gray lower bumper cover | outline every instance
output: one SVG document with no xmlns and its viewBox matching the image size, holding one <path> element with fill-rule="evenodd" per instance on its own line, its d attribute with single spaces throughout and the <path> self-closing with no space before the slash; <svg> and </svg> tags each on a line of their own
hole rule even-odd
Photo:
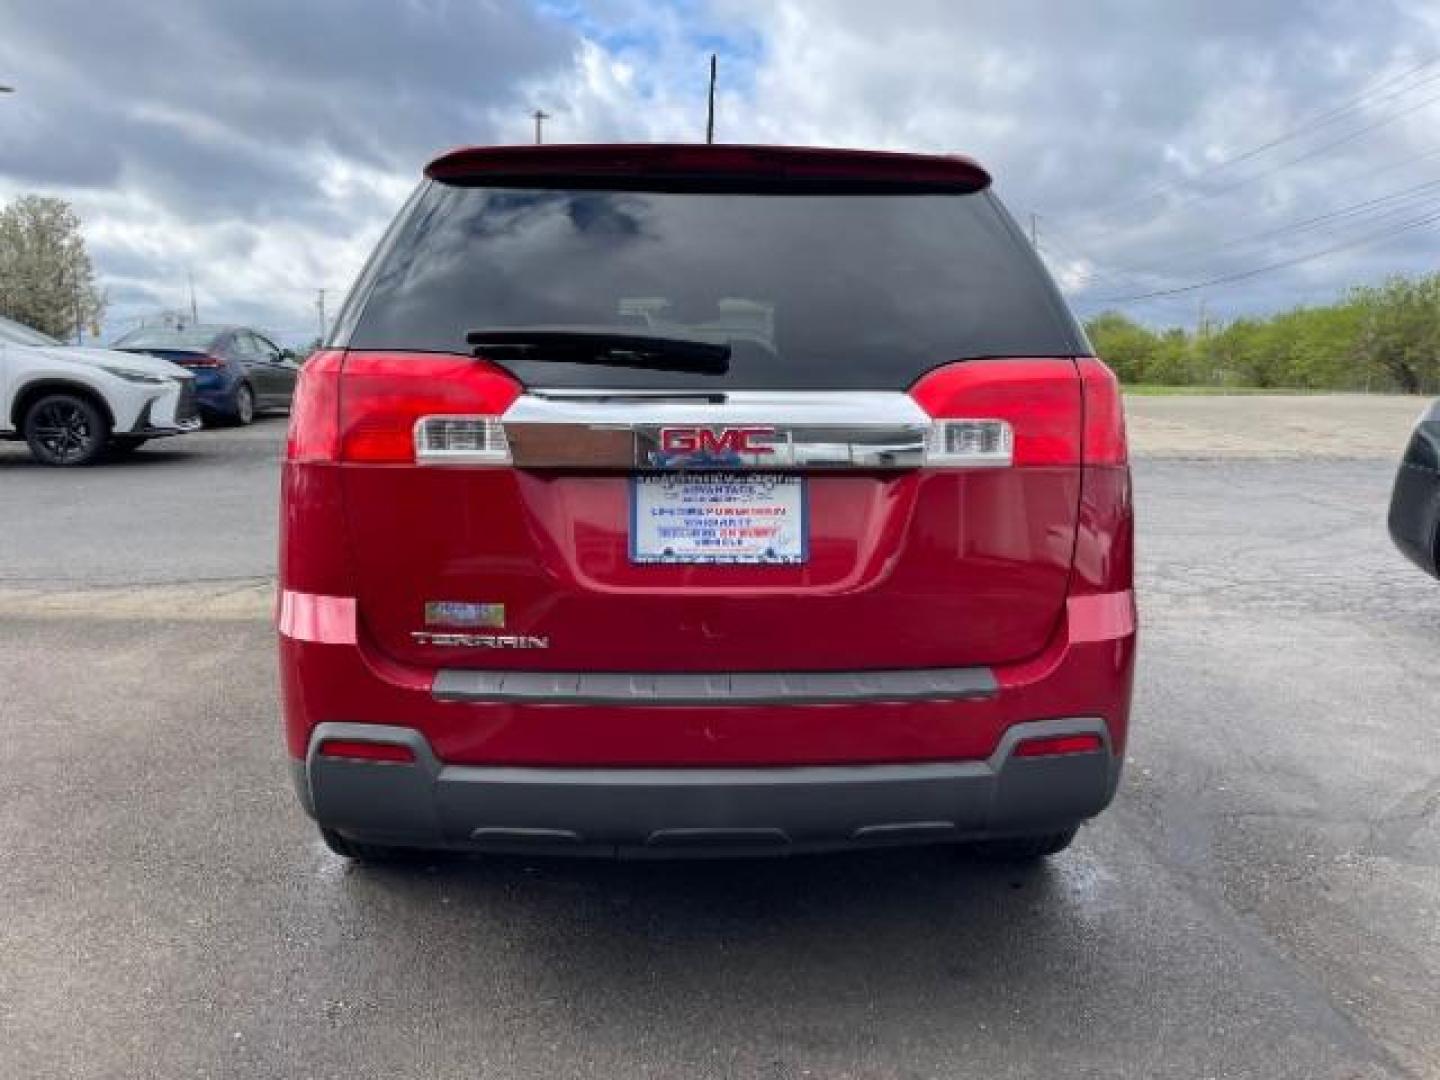
<svg viewBox="0 0 1440 1080">
<path fill-rule="evenodd" d="M 423 737 L 409 728 L 333 723 L 317 726 L 306 762 L 296 762 L 296 781 L 302 802 L 320 824 L 365 841 L 422 847 L 636 856 L 764 853 L 995 837 L 1067 827 L 1102 810 L 1112 798 L 1120 772 L 1103 722 L 1092 717 L 1023 723 L 1009 729 L 993 755 L 985 761 L 827 767 L 720 768 L 562 768 L 453 766 L 438 762 Z M 324 739 L 358 739 L 404 742 L 416 753 L 413 766 L 324 758 L 316 752 Z M 1097 733 L 1106 744 L 1104 752 L 1028 758 L 1013 757 L 1014 746 L 1029 737 Z"/>
</svg>

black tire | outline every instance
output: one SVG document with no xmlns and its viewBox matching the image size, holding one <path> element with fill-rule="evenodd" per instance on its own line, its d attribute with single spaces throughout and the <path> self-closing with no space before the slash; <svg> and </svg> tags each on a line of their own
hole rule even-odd
<svg viewBox="0 0 1440 1080">
<path fill-rule="evenodd" d="M 256 411 L 256 401 L 254 392 L 248 383 L 240 382 L 236 388 L 229 421 L 236 426 L 247 426 L 254 422 Z"/>
<path fill-rule="evenodd" d="M 132 453 L 150 440 L 146 436 L 116 436 L 111 439 L 108 449 L 112 456 L 123 457 Z"/>
<path fill-rule="evenodd" d="M 97 460 L 105 451 L 110 431 L 109 421 L 101 410 L 88 398 L 75 394 L 57 393 L 42 396 L 29 406 L 23 422 L 22 431 L 35 459 L 46 466 L 68 467 L 88 465 Z"/>
<path fill-rule="evenodd" d="M 333 829 L 321 827 L 320 831 L 323 841 L 330 850 L 338 855 L 356 862 L 369 863 L 387 863 L 413 861 L 425 853 L 417 849 L 359 842 L 348 838 Z"/>
<path fill-rule="evenodd" d="M 966 855 L 988 862 L 1021 864 L 1034 863 L 1061 852 L 1070 846 L 1078 831 L 1078 825 L 1056 832 L 981 841 L 966 845 L 962 849 Z"/>
</svg>

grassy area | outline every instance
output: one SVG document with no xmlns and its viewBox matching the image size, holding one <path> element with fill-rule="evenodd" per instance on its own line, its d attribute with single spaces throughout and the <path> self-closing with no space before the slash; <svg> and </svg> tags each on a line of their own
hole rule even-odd
<svg viewBox="0 0 1440 1080">
<path fill-rule="evenodd" d="M 1122 388 L 1125 395 L 1138 396 L 1243 396 L 1266 395 L 1310 395 L 1345 392 L 1328 390 L 1292 388 L 1270 388 L 1191 385 L 1174 386 L 1147 384 L 1126 384 Z"/>
</svg>

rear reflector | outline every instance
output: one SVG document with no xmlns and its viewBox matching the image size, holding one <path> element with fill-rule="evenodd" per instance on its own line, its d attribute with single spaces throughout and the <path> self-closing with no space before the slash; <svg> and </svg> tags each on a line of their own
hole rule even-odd
<svg viewBox="0 0 1440 1080">
<path fill-rule="evenodd" d="M 422 417 L 416 422 L 414 430 L 415 459 L 419 464 L 482 464 L 505 465 L 512 461 L 505 432 L 499 416 L 438 415 Z"/>
<path fill-rule="evenodd" d="M 385 763 L 414 763 L 415 755 L 409 747 L 402 744 L 353 740 L 326 740 L 321 743 L 318 753 L 322 756 L 327 757 Z"/>
<path fill-rule="evenodd" d="M 1013 752 L 1013 757 L 1043 757 L 1098 752 L 1104 749 L 1104 742 L 1100 735 L 1092 733 L 1047 737 L 1026 740 L 1020 743 Z"/>
</svg>

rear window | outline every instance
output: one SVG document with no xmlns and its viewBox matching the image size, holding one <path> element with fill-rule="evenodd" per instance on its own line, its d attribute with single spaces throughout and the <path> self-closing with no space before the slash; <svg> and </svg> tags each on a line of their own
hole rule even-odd
<svg viewBox="0 0 1440 1080">
<path fill-rule="evenodd" d="M 1037 258 L 992 194 L 759 194 L 462 187 L 430 182 L 409 205 L 368 268 L 336 326 L 334 344 L 358 349 L 467 352 L 466 331 L 512 328 L 581 328 L 731 342 L 730 371 L 722 376 L 527 360 L 504 363 L 528 385 L 615 388 L 700 387 L 902 389 L 933 367 L 961 358 L 1076 354 L 1087 351 L 1083 338 Z"/>
<path fill-rule="evenodd" d="M 140 328 L 125 335 L 114 343 L 116 348 L 135 349 L 156 349 L 184 351 L 206 349 L 217 335 L 217 331 L 211 328 L 175 329 L 153 328 Z"/>
</svg>

